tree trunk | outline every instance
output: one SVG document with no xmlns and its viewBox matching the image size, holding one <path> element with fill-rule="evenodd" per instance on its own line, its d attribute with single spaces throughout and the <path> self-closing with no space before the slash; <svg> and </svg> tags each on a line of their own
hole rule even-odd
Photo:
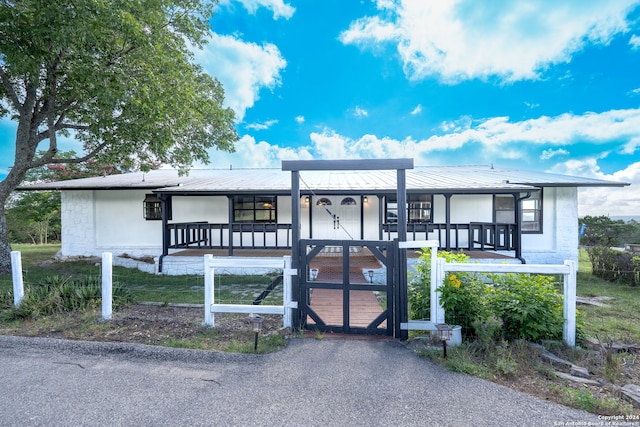
<svg viewBox="0 0 640 427">
<path fill-rule="evenodd" d="M 9 232 L 6 219 L 4 206 L 5 200 L 0 200 L 0 275 L 11 274 L 11 248 L 9 240 Z"/>
</svg>

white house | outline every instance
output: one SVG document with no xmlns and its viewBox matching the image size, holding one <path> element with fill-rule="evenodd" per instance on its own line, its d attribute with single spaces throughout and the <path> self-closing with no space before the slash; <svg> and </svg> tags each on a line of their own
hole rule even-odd
<svg viewBox="0 0 640 427">
<path fill-rule="evenodd" d="M 164 257 L 186 249 L 225 250 L 230 255 L 239 249 L 262 249 L 292 249 L 292 185 L 290 172 L 277 169 L 232 169 L 226 170 L 192 170 L 188 176 L 180 176 L 176 170 L 159 170 L 23 186 L 20 190 L 60 190 L 62 197 L 62 256 L 98 256 L 104 252 L 134 256 L 154 256 L 160 265 Z M 441 249 L 475 251 L 505 256 L 527 263 L 560 263 L 578 258 L 577 187 L 625 186 L 629 184 L 562 175 L 485 166 L 457 166 L 453 167 L 417 167 L 406 170 L 406 202 L 405 209 L 407 240 L 439 240 Z M 398 230 L 397 175 L 393 170 L 324 170 L 300 172 L 300 199 L 293 202 L 300 205 L 299 237 L 303 239 L 360 240 L 388 240 L 396 238 Z"/>
</svg>

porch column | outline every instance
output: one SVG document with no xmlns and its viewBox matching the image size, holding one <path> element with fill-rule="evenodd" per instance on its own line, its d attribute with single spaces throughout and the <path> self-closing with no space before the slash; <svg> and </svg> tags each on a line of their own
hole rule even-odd
<svg viewBox="0 0 640 427">
<path fill-rule="evenodd" d="M 233 257 L 233 221 L 234 217 L 233 210 L 233 200 L 232 196 L 227 196 L 228 202 L 228 219 L 229 217 L 228 224 L 229 228 L 228 229 L 228 255 Z"/>
<path fill-rule="evenodd" d="M 159 194 L 158 196 L 161 202 L 161 210 L 162 232 L 162 256 L 168 255 L 168 248 L 170 244 L 170 234 L 168 230 L 168 220 L 170 216 L 171 202 L 171 196 L 164 194 Z"/>
<path fill-rule="evenodd" d="M 446 234 L 445 239 L 445 250 L 450 251 L 451 249 L 451 232 L 450 234 L 451 226 L 451 200 L 452 194 L 444 194 L 445 200 L 445 230 Z"/>
<path fill-rule="evenodd" d="M 170 245 L 171 237 L 170 233 L 168 229 L 168 221 L 172 216 L 172 196 L 164 194 L 158 194 L 158 198 L 160 199 L 161 203 L 162 241 L 162 252 L 159 258 L 158 263 L 158 272 L 162 272 L 163 265 L 163 261 L 164 257 L 168 255 L 168 249 Z"/>
<path fill-rule="evenodd" d="M 382 202 L 383 196 L 381 195 L 377 195 L 378 201 L 378 223 L 379 239 L 377 240 L 383 240 L 383 231 L 382 226 L 385 220 L 383 217 L 383 206 Z"/>
<path fill-rule="evenodd" d="M 300 269 L 299 257 L 300 257 L 301 215 L 300 202 L 301 198 L 300 189 L 300 177 L 299 170 L 291 170 L 291 201 L 292 223 L 292 250 L 291 269 L 296 270 L 298 275 L 291 276 L 291 284 L 292 294 L 296 301 L 303 301 L 302 294 L 299 283 L 300 278 L 303 273 L 306 277 L 307 272 L 302 272 Z M 302 328 L 307 320 L 301 318 L 300 309 L 292 309 L 292 317 L 296 328 Z M 310 194 L 309 210 L 312 211 L 312 198 Z M 310 234 L 313 227 L 310 222 Z"/>
<path fill-rule="evenodd" d="M 398 310 L 394 333 L 396 337 L 404 341 L 408 339 L 408 330 L 401 330 L 400 324 L 408 322 L 408 269 L 406 252 L 407 248 L 398 248 L 399 259 L 397 260 L 398 268 L 398 280 L 396 297 L 398 298 L 397 304 Z M 398 238 L 398 242 L 406 242 L 407 238 L 407 207 L 406 184 L 406 173 L 405 169 L 397 169 L 397 216 Z"/>
<path fill-rule="evenodd" d="M 522 200 L 529 198 L 531 196 L 531 192 L 527 192 L 524 197 L 519 194 L 521 193 L 515 193 L 513 194 L 515 202 L 515 217 L 516 231 L 514 236 L 515 256 L 518 259 L 525 265 L 526 261 L 522 256 L 522 247 L 521 243 L 522 239 L 522 231 L 521 227 L 522 223 L 522 211 L 521 206 Z"/>
</svg>

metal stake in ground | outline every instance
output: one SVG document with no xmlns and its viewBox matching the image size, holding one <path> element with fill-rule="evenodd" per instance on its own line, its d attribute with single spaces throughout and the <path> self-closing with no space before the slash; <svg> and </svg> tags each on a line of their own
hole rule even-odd
<svg viewBox="0 0 640 427">
<path fill-rule="evenodd" d="M 439 337 L 442 342 L 443 348 L 443 357 L 447 359 L 447 340 L 451 338 L 452 332 L 452 328 L 447 324 L 435 324 L 436 328 L 438 332 Z"/>
<path fill-rule="evenodd" d="M 249 321 L 252 329 L 255 334 L 254 347 L 254 352 L 257 352 L 258 341 L 259 337 L 259 333 L 261 332 L 262 326 L 264 319 L 262 316 L 255 314 L 250 314 L 249 317 Z"/>
</svg>

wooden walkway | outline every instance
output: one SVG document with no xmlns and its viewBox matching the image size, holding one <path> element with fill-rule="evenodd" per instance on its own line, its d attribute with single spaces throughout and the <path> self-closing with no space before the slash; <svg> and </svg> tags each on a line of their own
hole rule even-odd
<svg viewBox="0 0 640 427">
<path fill-rule="evenodd" d="M 383 311 L 379 302 L 374 292 L 369 291 L 351 290 L 349 296 L 349 326 L 354 327 L 366 327 Z M 311 307 L 327 325 L 332 325 L 343 326 L 343 291 L 332 289 L 313 289 L 311 296 Z M 312 327 L 315 323 L 312 318 L 307 318 L 307 325 Z M 378 327 L 386 329 L 386 320 Z"/>
<path fill-rule="evenodd" d="M 312 290 L 310 305 L 311 309 L 318 314 L 325 324 L 333 326 L 343 326 L 343 290 L 335 289 L 321 289 L 317 288 Z M 351 290 L 349 294 L 349 327 L 367 327 L 383 310 L 374 291 L 360 290 Z M 342 283 L 343 279 L 342 253 L 322 253 L 312 259 L 310 267 L 319 269 L 317 281 L 327 283 Z M 366 274 L 367 270 L 376 270 L 381 268 L 381 264 L 366 248 L 360 251 L 349 254 L 349 282 L 355 284 L 369 284 Z M 315 322 L 309 317 L 306 324 L 312 328 Z M 386 321 L 378 327 L 386 329 Z"/>
</svg>

